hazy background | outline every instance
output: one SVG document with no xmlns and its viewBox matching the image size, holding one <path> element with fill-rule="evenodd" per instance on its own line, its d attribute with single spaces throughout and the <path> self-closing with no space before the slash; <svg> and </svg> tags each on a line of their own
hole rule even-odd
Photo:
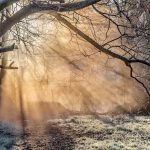
<svg viewBox="0 0 150 150">
<path fill-rule="evenodd" d="M 39 21 L 35 22 L 32 22 L 32 26 L 33 30 L 38 28 L 43 35 L 42 38 L 37 38 L 35 42 L 36 47 L 30 50 L 30 52 L 26 51 L 22 44 L 17 51 L 10 53 L 10 60 L 15 60 L 15 64 L 20 69 L 7 71 L 3 82 L 2 91 L 0 118 L 7 120 L 19 120 L 20 117 L 37 120 L 55 116 L 59 114 L 70 114 L 74 111 L 78 111 L 86 113 L 93 112 L 105 113 L 118 111 L 119 112 L 132 111 L 136 110 L 144 104 L 145 96 L 142 89 L 129 76 L 129 70 L 121 61 L 111 58 L 99 52 L 84 40 L 72 33 L 67 28 L 55 21 L 46 23 L 43 21 Z M 78 23 L 77 26 L 90 36 L 100 43 L 105 41 L 104 33 L 107 28 L 106 21 L 96 16 L 93 18 L 94 25 L 91 26 L 87 19 L 82 19 L 81 23 Z M 118 34 L 112 26 L 107 40 L 109 40 Z M 101 19 L 101 23 L 99 26 L 95 23 Z M 94 14 L 90 13 L 89 16 Z"/>
</svg>

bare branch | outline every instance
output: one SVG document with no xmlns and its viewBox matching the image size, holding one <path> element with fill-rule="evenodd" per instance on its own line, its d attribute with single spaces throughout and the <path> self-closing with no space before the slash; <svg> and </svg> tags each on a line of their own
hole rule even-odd
<svg viewBox="0 0 150 150">
<path fill-rule="evenodd" d="M 130 77 L 137 81 L 140 85 L 141 84 L 146 91 L 147 95 L 148 93 L 149 99 L 150 97 L 150 93 L 148 89 L 144 83 L 139 80 L 134 76 L 133 75 L 133 69 L 131 65 L 128 65 L 128 66 L 130 69 Z M 148 100 L 150 101 L 150 99 Z"/>
<path fill-rule="evenodd" d="M 94 4 L 100 1 L 101 0 L 82 0 L 84 1 L 70 3 L 56 4 L 52 4 L 46 3 L 43 1 L 33 2 L 24 7 L 17 12 L 11 17 L 6 20 L 0 24 L 0 37 L 2 36 L 14 25 L 24 18 L 34 13 L 42 12 L 43 11 L 47 11 L 53 13 L 60 12 L 64 12 L 77 10 L 82 9 L 89 6 Z"/>
<path fill-rule="evenodd" d="M 91 44 L 101 52 L 102 52 L 108 55 L 118 59 L 124 62 L 126 65 L 127 66 L 130 68 L 130 76 L 133 78 L 139 83 L 143 86 L 147 93 L 150 98 L 150 94 L 148 89 L 143 82 L 142 82 L 135 77 L 133 75 L 133 70 L 131 64 L 132 63 L 140 63 L 145 65 L 150 66 L 150 63 L 147 62 L 142 60 L 136 59 L 138 60 L 131 60 L 125 57 L 113 52 L 108 49 L 105 48 L 99 44 L 91 38 L 77 28 L 69 22 L 59 14 L 56 14 L 55 16 L 57 20 L 63 23 L 76 33 L 81 36 L 81 37 L 87 41 Z"/>
<path fill-rule="evenodd" d="M 1 0 L 0 3 L 0 11 L 9 6 L 18 1 L 20 0 Z"/>
<path fill-rule="evenodd" d="M 12 44 L 11 46 L 1 47 L 0 49 L 0 53 L 2 53 L 12 51 L 16 48 L 18 48 L 14 45 L 16 44 Z"/>
<path fill-rule="evenodd" d="M 145 65 L 150 66 L 150 63 L 147 62 L 139 59 L 131 60 L 121 55 L 111 51 L 112 50 L 107 49 L 101 45 L 99 44 L 94 40 L 88 36 L 80 30 L 73 25 L 68 21 L 65 18 L 61 17 L 61 15 L 57 13 L 57 14 L 54 15 L 55 18 L 59 21 L 63 23 L 72 30 L 79 35 L 84 39 L 94 46 L 96 48 L 101 52 L 102 52 L 108 55 L 118 59 L 122 61 L 127 65 L 131 63 L 140 63 Z"/>
</svg>

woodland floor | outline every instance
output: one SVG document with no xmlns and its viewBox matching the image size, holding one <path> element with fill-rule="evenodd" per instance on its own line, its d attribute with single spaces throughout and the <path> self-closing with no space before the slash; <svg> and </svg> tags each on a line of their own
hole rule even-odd
<svg viewBox="0 0 150 150">
<path fill-rule="evenodd" d="M 97 116 L 91 115 L 84 115 L 80 116 L 70 116 L 64 119 L 51 119 L 47 121 L 44 121 L 40 123 L 33 123 L 30 121 L 26 121 L 26 124 L 24 128 L 24 136 L 20 127 L 16 126 L 12 123 L 4 122 L 0 122 L 0 150 L 60 150 L 118 150 L 150 150 L 150 116 L 130 115 L 107 116 L 101 115 Z"/>
</svg>

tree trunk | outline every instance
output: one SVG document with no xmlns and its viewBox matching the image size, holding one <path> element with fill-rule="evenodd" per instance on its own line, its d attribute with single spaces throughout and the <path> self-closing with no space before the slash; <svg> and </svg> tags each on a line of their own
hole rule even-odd
<svg viewBox="0 0 150 150">
<path fill-rule="evenodd" d="M 0 105 L 1 107 L 3 96 L 2 97 L 3 93 L 3 87 L 4 89 L 3 84 L 3 83 L 5 79 L 6 74 L 6 70 L 2 68 L 0 70 Z M 6 66 L 7 65 L 7 61 L 8 55 L 7 53 L 3 53 L 1 57 L 2 58 L 0 63 L 1 63 L 2 66 Z M 4 35 L 3 36 L 1 39 L 1 47 L 5 47 L 7 44 L 8 34 L 7 33 Z M 3 12 L 1 17 L 1 21 L 3 21 L 4 17 L 4 15 L 7 15 L 5 14 L 7 13 Z"/>
</svg>

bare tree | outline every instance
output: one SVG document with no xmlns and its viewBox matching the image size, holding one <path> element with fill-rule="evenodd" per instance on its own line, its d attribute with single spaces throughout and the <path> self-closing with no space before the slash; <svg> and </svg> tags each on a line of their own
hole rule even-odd
<svg viewBox="0 0 150 150">
<path fill-rule="evenodd" d="M 27 34 L 31 37 L 40 35 L 35 32 L 31 31 L 27 26 L 30 20 L 31 20 L 30 16 L 39 13 L 38 17 L 35 18 L 39 20 L 42 14 L 47 14 L 51 16 L 51 18 L 55 19 L 68 28 L 87 42 L 91 44 L 97 51 L 97 53 L 101 52 L 113 58 L 121 60 L 128 67 L 130 71 L 130 76 L 139 83 L 145 90 L 150 98 L 149 76 L 150 58 L 150 32 L 150 25 L 149 10 L 150 4 L 148 1 L 124 0 L 93 0 L 71 1 L 62 1 L 58 2 L 54 1 L 37 1 L 33 0 L 29 1 L 9 0 L 0 1 L 0 8 L 1 12 L 11 5 L 12 9 L 9 13 L 9 16 L 5 16 L 5 19 L 1 22 L 0 27 L 0 37 L 3 37 L 8 31 L 15 40 L 21 40 L 25 45 L 28 43 L 33 44 L 28 41 L 27 36 L 23 35 L 20 31 L 22 27 Z M 86 12 L 90 12 L 98 18 L 99 17 L 107 22 L 107 27 L 102 36 L 106 38 L 102 40 L 100 38 L 102 32 L 95 32 L 95 24 L 91 16 L 86 15 Z M 77 23 L 83 23 L 82 18 L 88 20 L 92 27 L 93 36 L 81 30 Z M 2 53 L 14 50 L 16 43 L 11 43 L 13 44 L 0 48 L 0 53 Z M 136 69 L 140 65 L 146 70 L 144 75 L 137 74 Z M 100 19 L 96 22 L 96 26 L 101 27 L 101 23 Z M 117 33 L 111 39 L 109 35 L 113 32 Z M 72 11 L 72 14 L 68 13 Z"/>
</svg>

